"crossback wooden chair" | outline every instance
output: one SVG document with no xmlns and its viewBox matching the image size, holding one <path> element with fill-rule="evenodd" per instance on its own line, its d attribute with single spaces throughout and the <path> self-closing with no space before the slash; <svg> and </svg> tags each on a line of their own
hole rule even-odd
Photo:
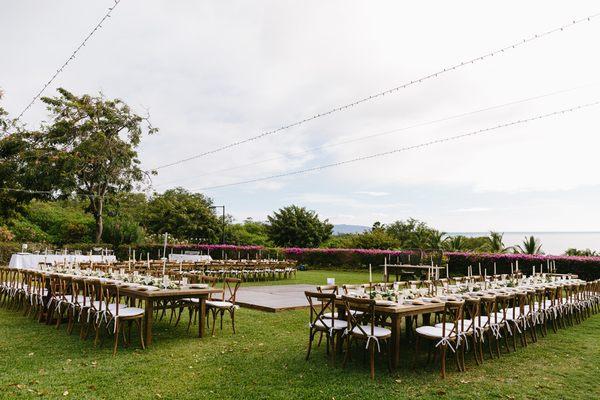
<svg viewBox="0 0 600 400">
<path fill-rule="evenodd" d="M 138 330 L 142 349 L 145 349 L 143 333 L 143 321 L 145 310 L 141 308 L 127 306 L 126 299 L 119 291 L 119 286 L 112 284 L 103 284 L 102 287 L 104 302 L 104 320 L 108 329 L 112 321 L 113 327 L 114 342 L 113 351 L 113 357 L 117 353 L 120 333 L 122 330 L 124 343 L 127 347 L 131 342 L 131 329 L 134 322 Z M 127 323 L 127 334 L 126 336 L 124 323 Z"/>
<path fill-rule="evenodd" d="M 376 300 L 343 296 L 342 297 L 347 320 L 348 330 L 346 345 L 346 355 L 344 359 L 344 367 L 351 358 L 351 347 L 353 341 L 367 342 L 365 348 L 369 353 L 370 358 L 370 373 L 371 379 L 374 379 L 375 369 L 375 350 L 377 347 L 377 353 L 381 352 L 381 345 L 384 345 L 388 354 L 388 368 L 391 373 L 391 356 L 390 345 L 387 339 L 391 338 L 391 330 L 383 327 L 376 326 L 375 321 L 376 316 L 375 311 Z M 364 310 L 362 315 L 356 315 L 355 309 Z"/>
<path fill-rule="evenodd" d="M 326 336 L 327 354 L 329 354 L 331 347 L 332 361 L 332 365 L 335 365 L 335 357 L 345 329 L 347 328 L 347 322 L 343 320 L 339 320 L 326 315 L 330 315 L 334 312 L 336 296 L 334 293 L 312 292 L 306 291 L 305 295 L 309 304 L 310 309 L 309 336 L 309 341 L 306 358 L 308 360 L 311 352 L 312 344 L 317 333 Z"/>
<path fill-rule="evenodd" d="M 237 278 L 224 278 L 223 283 L 223 289 L 222 298 L 218 299 L 213 299 L 206 301 L 207 312 L 207 319 L 208 317 L 208 313 L 212 313 L 212 328 L 211 335 L 214 335 L 217 315 L 220 315 L 220 329 L 223 330 L 223 317 L 225 312 L 229 313 L 232 324 L 232 330 L 234 334 L 236 333 L 235 326 L 235 310 L 237 309 L 236 300 L 237 292 L 241 284 L 241 279 Z"/>
<path fill-rule="evenodd" d="M 444 312 L 442 316 L 442 322 L 440 327 L 430 326 L 421 326 L 416 329 L 415 351 L 413 362 L 415 368 L 421 340 L 426 340 L 435 346 L 435 350 L 439 349 L 441 362 L 441 374 L 442 378 L 446 378 L 446 354 L 449 347 L 455 354 L 456 365 L 459 371 L 464 371 L 458 347 L 461 345 L 461 339 L 459 327 L 463 318 L 464 301 L 446 301 L 444 307 Z"/>
</svg>

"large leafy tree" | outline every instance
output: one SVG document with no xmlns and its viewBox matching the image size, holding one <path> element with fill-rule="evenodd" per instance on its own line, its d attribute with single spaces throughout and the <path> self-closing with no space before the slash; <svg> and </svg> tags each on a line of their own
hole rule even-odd
<svg viewBox="0 0 600 400">
<path fill-rule="evenodd" d="M 316 213 L 305 208 L 292 205 L 274 212 L 272 216 L 268 216 L 268 225 L 267 232 L 272 242 L 279 246 L 290 247 L 317 247 L 331 236 L 333 231 L 333 226 L 327 220 L 321 221 Z"/>
<path fill-rule="evenodd" d="M 222 229 L 221 224 L 212 207 L 212 200 L 199 193 L 191 193 L 182 188 L 169 189 L 161 194 L 155 194 L 148 203 L 147 215 L 145 223 L 149 232 L 156 234 L 162 234 L 166 232 L 179 239 L 202 239 L 211 242 L 217 242 Z"/>
<path fill-rule="evenodd" d="M 22 191 L 33 172 L 24 162 L 23 154 L 28 145 L 23 137 L 21 128 L 13 121 L 8 118 L 8 114 L 0 105 L 0 189 L 0 216 L 4 221 L 15 215 L 15 211 L 18 211 L 22 204 L 26 202 L 32 198 L 32 194 Z M 0 89 L 0 101 L 4 94 Z"/>
<path fill-rule="evenodd" d="M 149 123 L 148 118 L 136 114 L 120 99 L 107 99 L 101 94 L 97 96 L 84 95 L 78 96 L 64 89 L 58 88 L 59 96 L 42 98 L 52 118 L 51 122 L 44 124 L 40 130 L 27 133 L 28 149 L 25 159 L 29 168 L 35 169 L 37 186 L 51 186 L 54 192 L 60 196 L 81 195 L 88 199 L 88 211 L 93 215 L 95 223 L 95 241 L 99 242 L 102 237 L 105 199 L 109 196 L 122 191 L 129 191 L 143 182 L 146 176 L 139 166 L 140 162 L 136 150 L 139 144 L 145 128 L 150 135 L 157 131 Z"/>
<path fill-rule="evenodd" d="M 260 245 L 268 247 L 272 246 L 267 233 L 267 225 L 262 222 L 254 221 L 250 218 L 248 218 L 242 223 L 231 224 L 227 227 L 226 234 L 226 243 L 241 245 Z"/>
</svg>

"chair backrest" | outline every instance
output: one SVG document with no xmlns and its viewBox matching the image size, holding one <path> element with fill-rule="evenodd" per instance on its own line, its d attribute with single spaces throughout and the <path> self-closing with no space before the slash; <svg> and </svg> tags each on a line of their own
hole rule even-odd
<svg viewBox="0 0 600 400">
<path fill-rule="evenodd" d="M 225 278 L 223 286 L 223 296 L 224 300 L 229 302 L 235 305 L 237 292 L 241 284 L 242 280 L 238 278 Z"/>
<path fill-rule="evenodd" d="M 338 293 L 338 286 L 336 285 L 321 285 L 316 287 L 318 293 L 332 293 L 337 295 Z"/>
<path fill-rule="evenodd" d="M 216 277 L 204 275 L 201 277 L 201 281 L 204 283 L 208 283 L 211 288 L 213 288 L 215 287 L 217 282 L 218 282 L 218 278 Z"/>
<path fill-rule="evenodd" d="M 460 321 L 460 325 L 461 331 L 474 331 L 476 326 L 480 326 L 481 318 L 481 309 L 480 311 L 481 303 L 481 298 L 470 298 L 465 300 L 464 309 L 465 318 L 462 318 Z M 469 326 L 464 326 L 465 319 L 469 319 L 470 321 Z"/>
<path fill-rule="evenodd" d="M 342 286 L 342 287 L 344 291 L 344 294 L 347 295 L 353 292 L 364 292 L 365 288 L 369 286 L 368 284 L 346 284 Z"/>
<path fill-rule="evenodd" d="M 335 327 L 336 318 L 324 318 L 326 313 L 333 315 L 335 305 L 336 295 L 332 293 L 325 293 L 305 291 L 305 295 L 309 304 L 310 310 L 310 321 L 311 327 L 320 322 L 322 327 Z"/>
<path fill-rule="evenodd" d="M 96 279 L 85 279 L 84 282 L 85 293 L 86 293 L 90 300 L 90 309 L 93 311 L 100 311 L 104 309 L 103 304 L 103 295 L 100 281 Z"/>
<path fill-rule="evenodd" d="M 465 302 L 463 301 L 446 301 L 444 306 L 444 310 L 442 314 L 442 336 L 445 337 L 455 336 L 458 334 L 459 324 L 463 318 L 463 310 Z M 451 324 L 452 327 L 449 331 L 446 325 Z"/>
<path fill-rule="evenodd" d="M 484 319 L 484 323 L 481 325 L 481 316 L 479 326 L 482 328 L 487 329 L 491 324 L 494 317 L 493 317 L 497 311 L 496 306 L 496 297 L 487 295 L 482 297 L 481 296 L 480 315 L 483 313 L 488 317 Z"/>
<path fill-rule="evenodd" d="M 343 295 L 342 299 L 345 309 L 348 326 L 348 329 L 358 328 L 361 334 L 368 336 L 374 336 L 375 322 L 375 307 L 376 301 L 372 299 L 357 298 Z M 362 321 L 368 321 L 369 325 L 368 332 L 363 328 Z M 363 311 L 363 314 L 359 316 L 355 312 L 356 310 Z"/>
<path fill-rule="evenodd" d="M 121 295 L 119 291 L 119 287 L 117 285 L 110 283 L 102 283 L 101 286 L 104 304 L 103 306 L 106 313 L 115 317 L 119 315 L 119 309 L 124 307 L 120 305 L 121 301 Z M 115 307 L 112 309 L 108 306 L 111 304 L 115 304 Z"/>
<path fill-rule="evenodd" d="M 509 310 L 509 305 L 510 301 L 514 298 L 514 294 L 501 294 L 496 296 L 496 312 L 494 322 L 495 324 L 502 323 L 506 322 L 507 317 L 507 313 Z M 499 314 L 501 318 L 498 318 Z"/>
</svg>

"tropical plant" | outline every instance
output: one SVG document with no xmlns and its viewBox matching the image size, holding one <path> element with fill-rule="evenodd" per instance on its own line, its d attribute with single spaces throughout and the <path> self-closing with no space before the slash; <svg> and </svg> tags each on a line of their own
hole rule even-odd
<svg viewBox="0 0 600 400">
<path fill-rule="evenodd" d="M 439 250 L 443 248 L 444 241 L 447 233 L 434 230 L 430 232 L 429 233 L 427 237 L 427 250 Z"/>
<path fill-rule="evenodd" d="M 542 249 L 542 244 L 538 239 L 533 236 L 525 237 L 521 245 L 516 245 L 514 248 L 514 252 L 517 253 L 528 254 L 532 255 L 539 254 L 543 254 Z"/>
<path fill-rule="evenodd" d="M 468 243 L 467 245 L 466 237 L 462 235 L 458 235 L 456 236 L 449 236 L 445 238 L 443 245 L 444 250 L 454 252 L 460 252 L 464 251 L 469 250 Z"/>
<path fill-rule="evenodd" d="M 279 246 L 290 247 L 317 247 L 332 235 L 333 227 L 327 220 L 321 221 L 315 212 L 299 206 L 291 205 L 274 212 L 272 216 L 268 216 L 268 225 L 267 230 L 270 240 L 275 244 Z"/>
<path fill-rule="evenodd" d="M 505 247 L 503 241 L 503 234 L 498 232 L 490 231 L 488 238 L 488 246 L 486 250 L 492 253 L 506 253 L 510 248 Z"/>
</svg>

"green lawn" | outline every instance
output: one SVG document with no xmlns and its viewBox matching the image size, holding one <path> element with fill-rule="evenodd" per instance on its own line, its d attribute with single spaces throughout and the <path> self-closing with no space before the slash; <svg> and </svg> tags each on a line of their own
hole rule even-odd
<svg viewBox="0 0 600 400">
<path fill-rule="evenodd" d="M 77 335 L 67 336 L 63 328 L 58 331 L 5 309 L 0 309 L 0 398 L 65 398 L 88 399 L 108 398 L 229 399 L 341 399 L 382 398 L 561 399 L 600 399 L 600 316 L 596 315 L 579 325 L 541 339 L 538 343 L 493 360 L 487 358 L 484 366 L 476 367 L 471 354 L 467 356 L 467 373 L 458 373 L 451 362 L 448 377 L 444 382 L 439 378 L 438 367 L 421 365 L 413 372 L 410 366 L 412 345 L 408 344 L 402 354 L 402 366 L 393 374 L 389 374 L 382 359 L 378 362 L 375 381 L 369 380 L 368 367 L 359 356 L 345 369 L 328 367 L 323 346 L 313 352 L 308 363 L 304 360 L 307 338 L 307 310 L 271 314 L 240 308 L 238 315 L 238 334 L 233 335 L 229 328 L 215 337 L 198 339 L 185 332 L 185 324 L 176 329 L 164 323 L 156 324 L 154 345 L 146 351 L 120 348 L 117 356 L 113 357 L 109 338 L 98 348 L 94 349 L 91 341 L 80 341 Z M 316 272 L 299 272 L 295 283 L 322 283 L 324 277 L 335 277 L 338 284 L 363 280 L 365 274 Z"/>
<path fill-rule="evenodd" d="M 334 278 L 337 285 L 364 283 L 368 282 L 369 276 L 368 272 L 329 271 L 325 270 L 309 270 L 307 271 L 298 271 L 295 277 L 291 278 L 264 282 L 247 282 L 243 285 L 252 286 L 296 284 L 304 284 L 325 285 L 327 282 L 327 278 Z M 382 276 L 377 274 L 374 271 L 373 276 L 374 280 L 382 279 Z"/>
</svg>

